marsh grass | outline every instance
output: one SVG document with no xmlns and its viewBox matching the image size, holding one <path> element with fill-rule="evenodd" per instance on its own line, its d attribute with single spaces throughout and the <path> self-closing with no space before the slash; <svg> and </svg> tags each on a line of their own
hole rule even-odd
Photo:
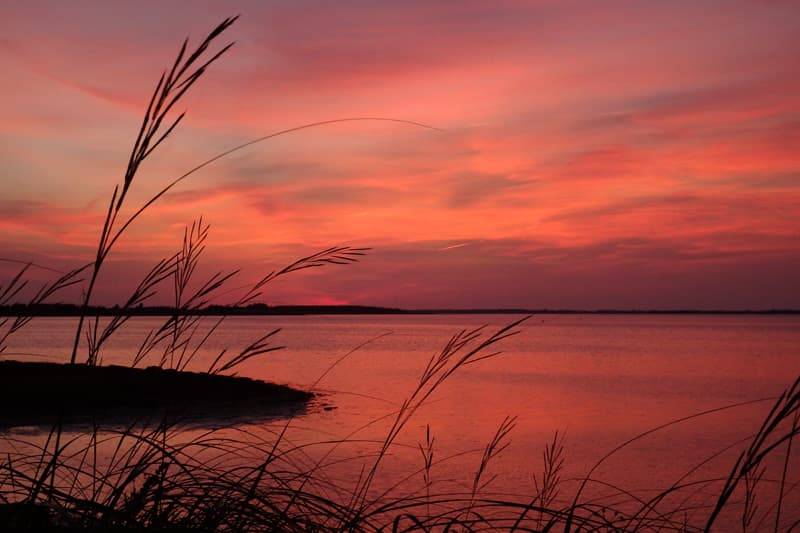
<svg viewBox="0 0 800 533">
<path fill-rule="evenodd" d="M 88 264 L 65 273 L 52 282 L 44 283 L 28 300 L 29 305 L 36 305 L 42 303 L 55 294 L 65 289 L 78 284 L 84 280 L 79 276 L 90 266 Z M 12 279 L 4 285 L 0 285 L 0 306 L 8 305 L 15 302 L 16 298 L 25 290 L 29 283 L 25 276 L 34 263 L 25 263 Z M 35 317 L 28 315 L 20 315 L 15 317 L 5 317 L 0 319 L 0 357 L 6 351 L 8 339 L 31 321 Z"/>
<path fill-rule="evenodd" d="M 426 425 L 425 442 L 411 447 L 400 438 L 425 403 L 461 369 L 497 357 L 502 342 L 520 331 L 524 318 L 491 332 L 485 327 L 459 331 L 425 365 L 416 384 L 397 409 L 379 421 L 389 423 L 384 437 L 377 440 L 363 440 L 357 431 L 341 439 L 295 443 L 291 421 L 255 427 L 235 426 L 206 431 L 192 430 L 167 418 L 153 427 L 136 422 L 120 428 L 93 426 L 88 431 L 69 432 L 59 420 L 41 440 L 10 434 L 2 435 L 4 455 L 0 459 L 0 522 L 6 529 L 124 531 L 159 530 L 222 531 L 623 531 L 711 531 L 723 518 L 746 531 L 787 531 L 800 525 L 795 439 L 800 431 L 800 378 L 778 397 L 754 434 L 706 458 L 672 484 L 640 495 L 593 476 L 600 465 L 632 443 L 670 427 L 720 410 L 716 409 L 667 423 L 629 439 L 606 455 L 581 479 L 565 479 L 564 434 L 556 434 L 544 448 L 540 473 L 513 495 L 492 494 L 492 465 L 511 442 L 516 419 L 505 417 L 482 450 L 476 451 L 476 467 L 464 485 L 439 485 L 434 469 L 457 456 L 440 456 L 430 427 Z M 185 40 L 171 66 L 162 74 L 148 105 L 122 180 L 111 195 L 93 263 L 62 275 L 34 292 L 29 303 L 38 303 L 89 278 L 81 303 L 86 312 L 107 257 L 130 225 L 174 186 L 206 166 L 238 150 L 299 129 L 352 120 L 387 120 L 428 127 L 418 123 L 393 119 L 361 117 L 323 121 L 273 133 L 226 150 L 175 178 L 142 205 L 126 211 L 127 195 L 144 163 L 182 121 L 186 112 L 175 114 L 177 104 L 209 67 L 231 48 L 231 42 L 211 53 L 215 41 L 236 21 L 236 17 L 224 20 L 191 52 Z M 184 370 L 194 363 L 212 334 L 224 326 L 225 316 L 210 319 L 190 314 L 230 291 L 240 271 L 219 271 L 199 281 L 197 271 L 211 226 L 201 218 L 186 226 L 180 250 L 154 264 L 123 305 L 122 310 L 141 305 L 169 283 L 175 312 L 145 336 L 130 363 L 132 367 L 150 362 L 167 369 Z M 260 297 L 265 286 L 275 278 L 305 269 L 353 263 L 367 252 L 365 248 L 333 247 L 294 262 L 243 287 L 233 305 L 247 305 Z M 69 360 L 75 365 L 85 338 L 87 365 L 102 365 L 103 348 L 129 318 L 123 313 L 106 322 L 81 314 Z M 239 351 L 220 350 L 206 370 L 209 374 L 230 373 L 244 362 L 277 349 L 277 329 L 260 334 Z M 421 454 L 420 466 L 395 479 L 385 479 L 385 462 L 397 449 Z M 702 467 L 718 456 L 742 448 L 726 477 L 697 478 Z M 11 281 L 0 288 L 0 304 L 11 302 L 30 288 L 25 277 L 32 265 L 24 264 Z M 8 338 L 27 324 L 31 317 L 0 320 L 0 355 Z M 351 446 L 362 451 L 348 456 Z"/>
</svg>

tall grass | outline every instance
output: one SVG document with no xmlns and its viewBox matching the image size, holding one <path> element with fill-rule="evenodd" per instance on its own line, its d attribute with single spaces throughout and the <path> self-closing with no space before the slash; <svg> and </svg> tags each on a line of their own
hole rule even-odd
<svg viewBox="0 0 800 533">
<path fill-rule="evenodd" d="M 397 479 L 384 479 L 386 457 L 405 446 L 400 438 L 431 396 L 463 368 L 497 357 L 503 341 L 519 332 L 525 318 L 490 332 L 487 327 L 458 331 L 423 367 L 415 387 L 388 419 L 389 427 L 381 440 L 363 442 L 356 433 L 339 440 L 294 443 L 291 421 L 257 428 L 235 427 L 195 432 L 166 419 L 154 428 L 135 423 L 123 428 L 100 428 L 74 433 L 57 423 L 42 441 L 4 434 L 0 464 L 0 525 L 12 529 L 123 531 L 146 530 L 241 531 L 439 531 L 508 530 L 525 531 L 712 531 L 723 518 L 745 530 L 786 531 L 800 526 L 795 438 L 800 434 L 800 377 L 777 398 L 754 434 L 728 448 L 742 448 L 727 477 L 699 480 L 691 477 L 708 459 L 666 488 L 641 496 L 594 477 L 599 464 L 640 438 L 676 424 L 707 415 L 710 411 L 668 423 L 630 439 L 609 453 L 581 479 L 564 479 L 564 434 L 556 434 L 543 450 L 541 472 L 533 478 L 532 494 L 523 488 L 514 496 L 492 494 L 490 466 L 510 443 L 516 419 L 505 417 L 480 453 L 475 469 L 464 490 L 439 490 L 433 475 L 434 468 L 451 458 L 439 456 L 429 426 L 419 446 L 420 466 Z M 86 313 L 107 257 L 128 227 L 165 193 L 198 170 L 239 149 L 295 130 L 345 120 L 395 120 L 365 117 L 318 122 L 270 134 L 222 152 L 171 181 L 155 195 L 126 215 L 125 202 L 141 166 L 181 122 L 186 113 L 173 115 L 175 106 L 211 65 L 231 48 L 231 42 L 211 53 L 214 42 L 235 22 L 236 18 L 225 19 L 191 52 L 185 40 L 171 66 L 163 73 L 150 100 L 122 180 L 113 190 L 93 263 L 63 274 L 33 293 L 30 303 L 38 303 L 88 278 L 69 362 L 77 363 L 82 338 L 86 338 L 86 364 L 102 365 L 103 347 L 129 318 L 123 313 L 105 322 Z M 133 367 L 148 362 L 181 371 L 192 365 L 212 334 L 224 325 L 225 317 L 209 319 L 192 314 L 228 291 L 239 271 L 216 272 L 199 281 L 196 274 L 211 226 L 201 218 L 188 224 L 178 251 L 154 264 L 124 303 L 123 310 L 139 306 L 168 284 L 175 312 L 145 336 L 130 362 Z M 247 305 L 260 297 L 265 286 L 275 278 L 304 269 L 356 262 L 367 250 L 363 248 L 332 247 L 270 272 L 245 287 L 233 305 Z M 216 353 L 206 372 L 228 373 L 246 360 L 281 348 L 273 343 L 278 329 L 258 335 L 240 351 Z M 26 288 L 27 264 L 0 291 L 0 305 L 15 300 Z M 24 327 L 31 317 L 1 320 L 0 355 L 9 336 Z M 369 452 L 350 455 L 337 453 L 356 443 Z M 345 469 L 354 475 L 347 481 L 335 474 Z M 601 498 L 589 488 L 604 487 L 608 493 Z"/>
<path fill-rule="evenodd" d="M 239 18 L 231 17 L 224 20 L 210 32 L 192 52 L 188 52 L 188 38 L 184 41 L 171 67 L 163 72 L 149 101 L 121 182 L 115 186 L 110 199 L 94 259 L 90 266 L 91 274 L 82 299 L 82 310 L 75 333 L 70 363 L 76 363 L 87 312 L 99 276 L 110 252 L 129 227 L 151 206 L 177 185 L 203 168 L 237 151 L 282 135 L 309 128 L 350 121 L 389 121 L 431 129 L 437 129 L 424 124 L 408 120 L 380 117 L 351 117 L 315 122 L 268 134 L 230 148 L 200 163 L 169 182 L 125 217 L 123 209 L 129 191 L 141 167 L 153 153 L 175 130 L 186 115 L 185 111 L 175 115 L 174 108 L 214 62 L 224 55 L 235 43 L 229 42 L 213 53 L 209 51 L 215 40 Z M 332 264 L 346 264 L 354 261 L 365 252 L 364 248 L 334 247 L 298 260 L 285 268 L 267 275 L 253 285 L 249 293 L 234 305 L 241 305 L 257 297 L 261 288 L 276 277 L 302 269 Z M 166 265 L 156 264 L 156 271 L 142 282 L 145 290 L 135 295 L 137 303 L 141 303 L 153 294 L 151 289 L 160 281 L 172 274 L 183 278 L 190 277 L 193 269 L 185 263 L 192 258 L 184 248 L 183 254 L 166 260 Z M 217 289 L 236 274 L 229 273 L 210 280 L 204 296 Z M 91 347 L 85 363 L 92 365 L 98 363 Z M 199 226 L 197 234 L 191 236 L 199 240 L 205 239 Z M 171 266 L 175 272 L 167 271 Z"/>
</svg>

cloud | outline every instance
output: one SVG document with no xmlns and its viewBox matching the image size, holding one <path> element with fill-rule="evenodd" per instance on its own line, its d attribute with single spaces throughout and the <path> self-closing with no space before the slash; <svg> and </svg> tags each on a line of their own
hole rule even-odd
<svg viewBox="0 0 800 533">
<path fill-rule="evenodd" d="M 339 301 L 410 306 L 487 305 L 605 306 L 700 301 L 700 294 L 724 305 L 797 301 L 797 290 L 780 297 L 778 285 L 794 288 L 787 265 L 795 267 L 800 220 L 800 112 L 795 11 L 789 4 L 734 2 L 724 10 L 703 2 L 646 6 L 628 2 L 491 2 L 484 0 L 442 4 L 415 2 L 299 2 L 172 3 L 158 8 L 96 2 L 66 6 L 59 2 L 21 4 L 8 13 L 0 47 L 2 136 L 3 169 L 0 186 L 0 243 L 10 255 L 60 261 L 92 254 L 111 188 L 125 164 L 141 113 L 162 66 L 168 65 L 184 33 L 199 37 L 231 9 L 244 15 L 229 33 L 238 44 L 208 74 L 187 101 L 187 123 L 146 163 L 131 192 L 131 209 L 170 178 L 227 147 L 285 127 L 328 118 L 369 115 L 409 118 L 443 128 L 435 132 L 394 124 L 364 122 L 332 125 L 274 139 L 215 163 L 170 192 L 133 226 L 113 255 L 121 279 L 175 246 L 185 224 L 201 214 L 214 225 L 208 257 L 227 266 L 266 267 L 270 257 L 284 260 L 330 244 L 374 245 L 381 250 L 356 268 L 306 276 L 280 286 L 281 300 L 319 301 L 328 295 Z M 107 283 L 108 299 L 121 290 Z"/>
<path fill-rule="evenodd" d="M 454 244 L 446 246 L 439 248 L 439 251 L 444 251 L 456 249 L 461 248 L 467 246 L 471 243 L 457 243 L 459 244 Z"/>
<path fill-rule="evenodd" d="M 493 200 L 502 193 L 516 188 L 525 187 L 531 184 L 533 180 L 516 180 L 503 175 L 462 173 L 449 177 L 448 190 L 448 207 L 455 208 L 467 207 L 478 203 Z"/>
</svg>

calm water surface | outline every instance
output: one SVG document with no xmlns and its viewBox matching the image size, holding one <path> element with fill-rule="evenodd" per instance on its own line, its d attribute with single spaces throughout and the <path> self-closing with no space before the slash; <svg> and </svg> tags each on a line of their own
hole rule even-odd
<svg viewBox="0 0 800 533">
<path fill-rule="evenodd" d="M 400 444 L 381 470 L 385 480 L 396 479 L 419 468 L 423 462 L 416 444 L 424 441 L 427 424 L 434 436 L 437 461 L 432 472 L 434 478 L 468 485 L 484 447 L 506 415 L 518 417 L 510 445 L 492 467 L 491 474 L 498 474 L 492 490 L 517 494 L 533 492 L 532 474 L 541 470 L 541 450 L 557 431 L 565 436 L 566 462 L 565 477 L 582 476 L 605 454 L 629 438 L 670 421 L 715 408 L 778 395 L 800 372 L 800 316 L 632 315 L 543 315 L 530 318 L 520 329 L 520 334 L 502 342 L 502 355 L 458 370 L 430 399 L 399 437 Z M 204 369 L 220 349 L 241 347 L 272 328 L 282 328 L 275 341 L 287 348 L 244 364 L 239 374 L 325 392 L 323 403 L 335 409 L 317 408 L 292 422 L 291 438 L 298 442 L 349 439 L 336 453 L 370 455 L 390 424 L 390 416 L 414 389 L 428 360 L 439 352 L 454 332 L 488 323 L 490 331 L 514 320 L 512 316 L 433 315 L 427 316 L 230 317 L 193 363 L 193 369 Z M 633 491 L 667 486 L 710 455 L 754 432 L 771 404 L 758 403 L 709 414 L 673 426 L 640 439 L 606 461 L 594 475 Z M 75 318 L 38 319 L 10 340 L 9 352 L 30 355 L 13 357 L 64 361 L 68 357 Z M 161 318 L 142 318 L 131 320 L 103 353 L 104 363 L 127 363 L 146 332 L 160 324 Z M 703 466 L 701 478 L 726 474 L 735 455 L 732 450 Z M 355 467 L 341 466 L 343 478 Z"/>
</svg>

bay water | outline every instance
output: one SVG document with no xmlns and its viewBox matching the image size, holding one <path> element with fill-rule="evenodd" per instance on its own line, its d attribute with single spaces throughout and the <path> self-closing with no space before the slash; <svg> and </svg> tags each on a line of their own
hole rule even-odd
<svg viewBox="0 0 800 533">
<path fill-rule="evenodd" d="M 506 417 L 515 417 L 507 448 L 488 465 L 486 492 L 517 497 L 535 494 L 534 475 L 542 475 L 542 449 L 556 437 L 564 445 L 563 499 L 591 472 L 590 490 L 601 494 L 606 483 L 638 495 L 666 488 L 690 473 L 693 480 L 726 477 L 737 455 L 778 396 L 800 373 L 800 315 L 721 315 L 545 314 L 532 316 L 517 328 L 518 333 L 495 346 L 502 353 L 459 369 L 429 397 L 404 428 L 378 472 L 379 486 L 392 487 L 401 482 L 402 490 L 417 491 L 423 482 L 421 445 L 432 435 L 435 462 L 429 473 L 434 482 L 468 490 L 488 442 Z M 222 348 L 234 352 L 276 327 L 275 344 L 286 348 L 256 357 L 236 369 L 237 374 L 312 390 L 320 395 L 308 412 L 289 421 L 288 438 L 307 447 L 309 455 L 360 457 L 360 462 L 342 461 L 332 474 L 343 480 L 356 477 L 374 455 L 404 401 L 414 391 L 429 360 L 437 356 L 455 333 L 485 325 L 484 337 L 520 317 L 511 315 L 337 315 L 228 317 L 192 359 L 190 370 L 204 370 Z M 76 318 L 38 318 L 10 339 L 6 359 L 67 361 Z M 163 323 L 163 317 L 132 318 L 111 340 L 102 353 L 103 364 L 128 364 L 146 333 Z M 607 453 L 633 438 L 631 443 L 606 458 Z M 661 429 L 635 439 L 653 428 L 666 425 Z M 286 419 L 269 423 L 285 427 Z M 206 328 L 217 319 L 205 317 Z"/>
</svg>

